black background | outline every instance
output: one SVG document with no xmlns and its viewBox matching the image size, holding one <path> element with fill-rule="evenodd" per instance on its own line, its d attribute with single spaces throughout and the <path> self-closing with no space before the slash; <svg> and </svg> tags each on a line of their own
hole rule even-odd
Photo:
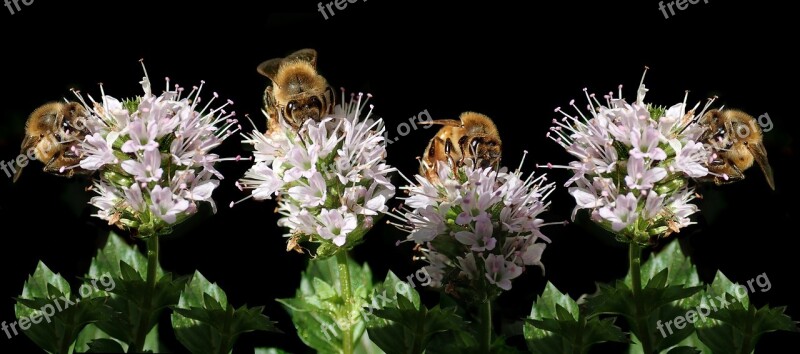
<svg viewBox="0 0 800 354">
<path fill-rule="evenodd" d="M 426 109 L 435 118 L 456 118 L 461 111 L 474 110 L 494 117 L 504 141 L 504 165 L 517 166 L 524 150 L 530 152 L 523 169 L 532 172 L 536 163 L 567 163 L 570 157 L 545 136 L 556 107 L 581 98 L 583 86 L 601 95 L 623 83 L 626 97 L 633 98 L 644 65 L 650 66 L 648 101 L 666 105 L 677 103 L 689 89 L 692 103 L 717 94 L 722 104 L 758 115 L 768 112 L 775 128 L 764 135 L 778 190 L 772 192 L 756 167 L 747 171 L 747 180 L 725 187 L 703 186 L 697 223 L 678 235 L 700 267 L 701 277 L 708 282 L 718 268 L 734 281 L 744 282 L 766 272 L 773 289 L 751 296 L 756 305 L 789 305 L 787 313 L 800 320 L 800 302 L 795 290 L 798 241 L 796 235 L 798 188 L 795 175 L 797 122 L 796 109 L 795 13 L 791 9 L 756 1 L 699 3 L 665 20 L 656 1 L 578 3 L 573 1 L 553 1 L 524 6 L 496 1 L 423 4 L 407 1 L 358 1 L 325 21 L 315 2 L 151 1 L 37 1 L 13 15 L 0 7 L 2 67 L 0 106 L 0 160 L 16 158 L 26 116 L 41 103 L 71 97 L 70 87 L 99 97 L 98 82 L 103 82 L 107 93 L 120 98 L 140 94 L 140 58 L 144 58 L 155 88 L 165 75 L 187 87 L 206 79 L 207 87 L 234 101 L 236 113 L 250 113 L 262 131 L 266 124 L 259 111 L 266 80 L 254 71 L 259 62 L 310 46 L 320 51 L 319 69 L 334 86 L 373 93 L 377 113 L 385 118 L 392 138 L 398 125 Z M 253 346 L 277 346 L 293 352 L 307 351 L 295 334 L 288 316 L 273 299 L 293 296 L 306 257 L 286 252 L 272 202 L 246 202 L 230 210 L 226 204 L 243 196 L 232 184 L 245 172 L 248 163 L 225 163 L 219 168 L 228 177 L 214 195 L 221 208 L 216 216 L 207 211 L 177 229 L 173 239 L 162 241 L 162 265 L 169 271 L 189 275 L 195 268 L 224 288 L 233 304 L 267 305 L 266 313 L 288 334 L 250 334 L 242 337 L 234 352 L 250 352 Z M 14 321 L 12 297 L 19 295 L 26 278 L 40 259 L 73 283 L 84 273 L 109 228 L 91 215 L 84 181 L 62 179 L 41 173 L 41 165 L 29 167 L 17 185 L 0 173 L 0 320 Z M 544 232 L 554 240 L 545 253 L 546 279 L 533 269 L 514 282 L 514 289 L 499 300 L 498 316 L 509 322 L 524 317 L 548 280 L 574 297 L 594 290 L 594 282 L 609 282 L 626 274 L 626 247 L 581 221 L 569 225 L 548 227 Z M 379 281 L 390 268 L 402 278 L 422 265 L 412 263 L 410 245 L 394 246 L 403 235 L 382 223 L 353 254 L 357 261 L 369 263 Z M 389 146 L 389 162 L 408 175 L 416 172 L 416 159 L 434 131 L 420 129 Z M 757 348 L 758 353 L 785 352 L 799 343 L 797 334 L 775 333 L 765 336 Z M 553 193 L 553 209 L 544 217 L 553 221 L 568 219 L 574 202 L 563 187 Z M 10 340 L 0 335 L 1 352 L 36 352 L 36 347 L 23 335 Z M 232 138 L 219 150 L 222 155 L 235 156 L 243 149 L 238 138 Z M 167 316 L 161 331 L 173 352 L 184 350 L 172 339 Z M 561 185 L 570 173 L 543 170 Z M 621 352 L 621 347 L 606 344 L 595 352 Z M 435 292 L 424 292 L 425 300 L 435 302 Z"/>
</svg>

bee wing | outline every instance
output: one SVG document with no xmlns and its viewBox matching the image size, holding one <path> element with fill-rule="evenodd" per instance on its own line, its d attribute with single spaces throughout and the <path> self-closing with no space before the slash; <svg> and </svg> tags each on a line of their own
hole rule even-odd
<svg viewBox="0 0 800 354">
<path fill-rule="evenodd" d="M 36 140 L 29 135 L 26 134 L 26 135 L 21 144 L 21 153 L 24 153 L 29 149 L 35 146 L 36 144 Z"/>
<path fill-rule="evenodd" d="M 16 183 L 19 178 L 20 177 L 23 170 L 23 167 L 21 166 L 17 166 L 17 168 L 16 172 L 13 177 L 12 183 Z"/>
<path fill-rule="evenodd" d="M 768 183 L 772 190 L 775 190 L 775 186 L 773 173 L 767 157 L 767 152 L 762 142 L 756 144 L 749 144 L 748 147 L 754 158 L 759 165 L 766 178 Z"/>
<path fill-rule="evenodd" d="M 277 74 L 279 68 L 284 59 L 282 58 L 275 58 L 262 62 L 257 68 L 258 73 L 269 78 L 269 79 L 274 81 L 274 79 Z"/>
<path fill-rule="evenodd" d="M 26 154 L 29 149 L 33 148 L 36 144 L 36 140 L 30 136 L 26 135 L 21 145 L 20 154 Z M 22 166 L 17 166 L 17 168 L 12 181 L 14 184 L 18 180 L 21 175 L 23 168 Z"/>
<path fill-rule="evenodd" d="M 460 127 L 462 126 L 462 122 L 458 120 L 448 119 L 439 119 L 441 120 L 422 121 L 418 122 L 419 124 L 428 125 L 440 125 L 449 126 Z"/>
<path fill-rule="evenodd" d="M 302 49 L 295 52 L 287 56 L 285 59 L 290 60 L 302 60 L 308 62 L 312 64 L 312 66 L 316 67 L 317 55 L 317 51 L 313 49 L 308 48 Z"/>
<path fill-rule="evenodd" d="M 300 60 L 308 62 L 312 64 L 312 66 L 316 67 L 317 53 L 315 49 L 302 49 L 288 55 L 286 58 L 276 58 L 264 61 L 257 67 L 257 71 L 262 75 L 267 77 L 274 82 L 275 77 L 281 64 L 286 60 Z"/>
</svg>

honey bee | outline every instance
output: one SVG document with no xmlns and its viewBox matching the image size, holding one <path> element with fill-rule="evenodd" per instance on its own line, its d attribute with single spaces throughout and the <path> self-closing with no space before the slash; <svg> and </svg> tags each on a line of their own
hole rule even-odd
<svg viewBox="0 0 800 354">
<path fill-rule="evenodd" d="M 437 161 L 446 162 L 455 172 L 457 168 L 463 166 L 466 161 L 471 160 L 476 167 L 486 168 L 491 166 L 498 168 L 501 156 L 502 144 L 497 127 L 490 118 L 482 114 L 473 112 L 465 112 L 460 115 L 460 121 L 448 119 L 421 123 L 426 124 L 437 124 L 443 126 L 430 141 L 425 150 L 420 167 L 420 174 L 426 177 L 430 181 L 438 180 L 437 167 Z"/>
<path fill-rule="evenodd" d="M 87 113 L 81 104 L 74 102 L 65 103 L 53 102 L 41 106 L 32 112 L 26 123 L 25 137 L 21 145 L 21 154 L 27 154 L 31 149 L 36 159 L 45 164 L 43 171 L 66 177 L 72 177 L 76 174 L 85 174 L 89 172 L 76 167 L 80 161 L 80 157 L 74 148 L 83 138 L 87 132 L 85 124 Z M 19 166 L 12 181 L 16 182 L 22 173 L 22 166 Z"/>
<path fill-rule="evenodd" d="M 715 109 L 707 112 L 699 122 L 709 128 L 703 139 L 709 142 L 717 156 L 709 165 L 709 170 L 719 176 L 707 177 L 718 185 L 739 181 L 745 178 L 744 171 L 752 166 L 754 162 L 758 163 L 771 189 L 775 189 L 773 173 L 767 157 L 767 152 L 762 141 L 763 136 L 761 128 L 753 117 L 742 111 L 731 109 L 719 110 Z"/>
<path fill-rule="evenodd" d="M 326 115 L 332 113 L 335 103 L 335 97 L 334 92 L 324 77 L 318 74 L 316 68 L 317 52 L 313 49 L 301 49 L 284 58 L 276 58 L 265 61 L 258 66 L 257 71 L 271 80 L 271 85 L 266 88 L 264 94 L 264 104 L 268 117 L 268 132 L 273 132 L 281 129 L 280 115 L 293 130 L 297 131 L 308 118 L 318 121 Z"/>
</svg>

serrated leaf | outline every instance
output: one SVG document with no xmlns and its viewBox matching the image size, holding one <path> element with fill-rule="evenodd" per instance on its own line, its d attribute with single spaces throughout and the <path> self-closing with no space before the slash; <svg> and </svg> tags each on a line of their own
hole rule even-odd
<svg viewBox="0 0 800 354">
<path fill-rule="evenodd" d="M 99 328 L 114 338 L 127 343 L 134 343 L 141 317 L 146 315 L 147 319 L 146 330 L 150 333 L 157 323 L 161 313 L 167 308 L 178 304 L 181 292 L 188 278 L 183 276 L 174 280 L 171 274 L 167 273 L 156 281 L 155 287 L 151 290 L 147 285 L 144 279 L 139 278 L 138 274 L 127 271 L 130 276 L 137 279 L 116 279 L 116 285 L 107 301 L 108 305 L 115 310 L 114 314 L 96 324 Z M 144 302 L 149 291 L 152 291 L 151 302 L 148 306 Z M 125 262 L 121 262 L 121 270 L 124 266 Z M 150 309 L 146 314 L 143 309 Z"/>
<path fill-rule="evenodd" d="M 635 307 L 633 301 L 633 293 L 626 283 L 617 280 L 613 285 L 598 284 L 598 292 L 587 298 L 586 303 L 589 316 L 597 316 L 603 314 L 607 314 L 622 315 L 630 318 L 634 318 Z"/>
<path fill-rule="evenodd" d="M 141 282 L 145 280 L 132 266 L 128 264 L 124 261 L 120 261 L 120 265 L 121 279 L 131 282 Z"/>
<path fill-rule="evenodd" d="M 384 282 L 377 287 L 372 297 L 372 302 L 368 310 L 372 315 L 368 323 L 368 333 L 373 342 L 385 352 L 391 354 L 400 354 L 421 353 L 430 348 L 435 339 L 446 333 L 460 332 L 467 324 L 456 314 L 456 308 L 443 309 L 438 306 L 429 310 L 425 306 L 421 305 L 418 292 L 409 284 L 396 277 L 393 273 L 389 272 Z M 451 350 L 460 350 L 453 342 L 449 342 Z"/>
<path fill-rule="evenodd" d="M 722 303 L 723 301 L 718 298 L 724 296 L 728 299 L 729 304 L 721 307 L 728 307 L 738 303 L 737 307 L 743 309 L 748 308 L 750 304 L 747 288 L 742 285 L 735 284 L 722 273 L 718 271 L 715 276 L 714 280 L 706 290 L 707 297 L 712 296 L 718 301 Z"/>
<path fill-rule="evenodd" d="M 663 270 L 669 269 L 666 284 L 675 285 L 696 286 L 701 285 L 696 269 L 696 266 L 683 254 L 677 241 L 673 241 L 667 245 L 659 252 L 653 255 L 645 262 L 641 266 L 642 282 L 647 283 Z M 629 288 L 632 287 L 632 282 L 631 275 L 627 274 L 625 278 L 625 283 Z"/>
<path fill-rule="evenodd" d="M 645 288 L 654 289 L 660 289 L 665 287 L 667 283 L 667 280 L 669 272 L 666 268 L 654 275 L 647 283 Z"/>
<path fill-rule="evenodd" d="M 578 318 L 572 316 L 574 315 L 567 310 L 563 306 L 556 304 L 556 312 L 557 316 L 556 319 L 561 322 L 576 321 L 577 319 Z"/>
<path fill-rule="evenodd" d="M 83 299 L 72 297 L 72 292 L 66 280 L 58 274 L 54 274 L 44 263 L 40 262 L 35 271 L 28 279 L 25 284 L 21 295 L 15 305 L 15 313 L 18 319 L 18 328 L 43 350 L 55 353 L 65 353 L 75 341 L 80 331 L 88 324 L 110 316 L 112 310 L 106 306 L 103 298 L 93 298 Z M 16 333 L 16 329 L 12 326 L 12 330 Z"/>
<path fill-rule="evenodd" d="M 614 314 L 624 316 L 631 325 L 633 333 L 637 339 L 642 335 L 649 335 L 654 348 L 659 351 L 675 345 L 693 332 L 694 328 L 691 324 L 686 325 L 681 328 L 673 327 L 664 328 L 664 323 L 686 314 L 687 310 L 679 305 L 678 301 L 699 292 L 700 287 L 686 288 L 679 286 L 670 286 L 659 289 L 650 289 L 646 288 L 640 293 L 643 299 L 645 316 L 643 320 L 645 327 L 643 332 L 633 324 L 636 320 L 636 312 L 635 303 L 632 291 L 622 282 L 618 281 L 615 287 L 600 285 L 599 293 L 590 298 L 587 303 L 588 310 L 592 317 L 601 314 Z"/>
<path fill-rule="evenodd" d="M 567 295 L 560 292 L 553 284 L 548 282 L 544 290 L 532 307 L 531 314 L 524 326 L 524 335 L 530 349 L 538 353 L 586 353 L 593 344 L 610 341 L 627 342 L 626 337 L 619 327 L 614 326 L 613 319 L 600 319 L 596 317 L 589 317 L 584 309 L 583 313 L 577 303 Z"/>
<path fill-rule="evenodd" d="M 747 287 L 743 285 L 734 284 L 719 271 L 714 280 L 707 288 L 702 301 L 707 307 L 709 314 L 697 323 L 697 337 L 714 352 L 752 352 L 761 335 L 775 331 L 786 331 L 797 332 L 798 328 L 795 322 L 785 315 L 785 307 L 772 308 L 765 306 L 759 309 L 750 303 Z M 768 282 L 768 278 L 763 274 L 764 279 Z"/>
<path fill-rule="evenodd" d="M 563 307 L 571 314 L 579 314 L 579 309 L 577 303 L 568 296 L 560 292 L 552 283 L 548 282 L 543 292 L 534 303 L 530 316 L 531 319 L 552 318 L 556 318 L 556 305 Z"/>
<path fill-rule="evenodd" d="M 23 287 L 21 298 L 30 299 L 37 298 L 48 299 L 60 297 L 61 295 L 71 296 L 71 288 L 66 280 L 58 274 L 52 272 L 44 263 L 40 261 L 37 266 L 33 274 L 29 276 Z"/>
<path fill-rule="evenodd" d="M 308 267 L 301 277 L 300 286 L 294 298 L 278 300 L 289 313 L 300 338 L 305 344 L 321 353 L 337 353 L 341 351 L 344 329 L 349 327 L 352 331 L 353 344 L 356 345 L 365 331 L 365 323 L 363 309 L 368 303 L 368 295 L 372 293 L 371 271 L 366 263 L 363 268 L 350 259 L 348 261 L 354 305 L 349 313 L 345 311 L 344 303 L 338 271 L 336 256 L 324 259 L 317 259 L 310 261 Z"/>
<path fill-rule="evenodd" d="M 183 288 L 186 278 L 173 279 L 172 274 L 165 274 L 159 265 L 156 269 L 156 282 L 154 291 L 146 284 L 147 270 L 147 259 L 135 246 L 129 245 L 118 235 L 111 233 L 106 243 L 93 259 L 86 278 L 92 279 L 111 279 L 115 285 L 114 290 L 107 290 L 112 294 L 107 302 L 110 307 L 114 309 L 114 314 L 97 323 L 98 328 L 112 337 L 126 343 L 132 343 L 135 339 L 141 316 L 147 316 L 147 324 L 148 338 L 155 327 L 161 312 L 168 306 L 175 305 Z M 151 298 L 151 304 L 143 304 L 146 298 Z M 148 309 L 147 313 L 143 313 L 143 309 Z M 146 295 L 152 291 L 152 296 Z"/>
<path fill-rule="evenodd" d="M 685 315 L 687 311 L 699 305 L 702 287 L 695 267 L 682 252 L 677 241 L 673 241 L 641 265 L 642 284 L 646 284 L 640 293 L 644 316 L 642 320 L 646 327 L 642 332 L 636 325 L 631 325 L 633 334 L 637 339 L 644 335 L 648 335 L 655 350 L 661 351 L 673 347 L 692 334 L 695 326 L 689 323 L 681 328 L 673 326 L 668 328 L 664 327 L 668 321 L 672 321 L 679 316 Z M 589 299 L 588 304 L 592 315 L 605 314 L 614 314 L 623 315 L 630 325 L 636 321 L 636 308 L 632 290 L 632 279 L 630 272 L 622 282 L 618 282 L 613 286 L 600 285 L 598 294 Z"/>
<path fill-rule="evenodd" d="M 677 346 L 684 346 L 693 348 L 697 349 L 700 353 L 705 354 L 714 354 L 706 345 L 701 342 L 697 336 L 697 332 L 696 331 L 676 345 Z"/>
<path fill-rule="evenodd" d="M 226 294 L 217 284 L 211 283 L 197 270 L 185 287 L 171 317 L 176 336 L 181 343 L 192 353 L 211 353 L 230 352 L 237 339 L 241 334 L 254 331 L 277 331 L 273 323 L 263 313 L 263 307 L 250 308 L 244 307 L 236 309 L 228 303 Z"/>
<path fill-rule="evenodd" d="M 279 301 L 290 314 L 293 323 L 298 335 L 305 344 L 320 353 L 337 353 L 341 352 L 342 333 L 336 322 L 333 312 L 323 311 L 316 307 L 305 308 L 298 304 L 305 304 L 303 300 L 299 299 L 280 299 Z"/>
<path fill-rule="evenodd" d="M 120 262 L 123 261 L 138 272 L 141 278 L 146 278 L 147 266 L 147 258 L 134 246 L 128 245 L 123 238 L 112 232 L 103 248 L 99 250 L 92 262 L 88 274 L 90 278 L 97 279 L 101 277 L 110 275 L 115 278 L 122 278 L 120 266 Z M 164 274 L 160 266 L 157 270 L 157 278 L 161 278 Z"/>
</svg>

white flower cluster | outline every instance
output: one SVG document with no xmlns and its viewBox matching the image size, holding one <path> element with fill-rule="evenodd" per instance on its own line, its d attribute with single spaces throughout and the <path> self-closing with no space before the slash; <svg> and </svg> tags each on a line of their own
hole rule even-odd
<svg viewBox="0 0 800 354">
<path fill-rule="evenodd" d="M 396 226 L 410 232 L 408 239 L 420 245 L 429 263 L 426 269 L 432 278 L 432 286 L 439 287 L 460 283 L 467 278 L 469 286 L 474 289 L 485 283 L 503 290 L 511 289 L 511 281 L 521 275 L 525 266 L 537 265 L 543 268 L 541 257 L 546 245 L 538 240 L 551 241 L 539 231 L 545 225 L 539 214 L 546 210 L 550 203 L 544 201 L 554 189 L 553 183 L 545 184 L 545 175 L 534 178 L 533 173 L 523 180 L 519 171 L 510 174 L 505 167 L 498 172 L 491 168 L 475 168 L 469 163 L 455 171 L 447 164 L 439 162 L 437 167 L 438 181 L 432 182 L 420 175 L 415 175 L 416 183 L 404 188 L 409 192 L 402 215 L 395 216 L 404 222 Z M 460 280 L 448 278 L 448 274 L 457 274 Z"/>
<path fill-rule="evenodd" d="M 635 103 L 629 104 L 622 99 L 621 88 L 617 99 L 612 92 L 605 96 L 606 104 L 601 104 L 594 95 L 586 93 L 589 114 L 584 114 L 573 101 L 569 104 L 577 111 L 577 115 L 570 115 L 559 108 L 555 111 L 565 116 L 560 120 L 553 120 L 554 126 L 547 135 L 579 160 L 570 162 L 568 166 L 546 166 L 570 169 L 575 175 L 565 183 L 577 203 L 571 218 L 581 209 L 591 209 L 592 220 L 626 240 L 647 243 L 651 237 L 667 235 L 693 223 L 688 217 L 699 209 L 689 202 L 694 198 L 694 190 L 688 186 L 689 179 L 709 176 L 708 163 L 715 157 L 710 146 L 699 141 L 707 128 L 696 122 L 714 102 L 710 99 L 701 112 L 694 114 L 700 103 L 687 112 L 686 100 L 667 109 L 662 109 L 643 103 L 647 90 L 643 84 L 643 76 Z"/>
<path fill-rule="evenodd" d="M 145 77 L 141 83 L 145 94 L 134 100 L 122 102 L 102 92 L 102 100 L 98 103 L 89 95 L 90 106 L 82 96 L 78 96 L 89 114 L 86 121 L 87 135 L 77 149 L 81 157 L 80 168 L 100 172 L 93 189 L 98 194 L 89 202 L 99 209 L 96 216 L 114 225 L 136 229 L 139 236 L 144 237 L 169 231 L 171 226 L 183 221 L 197 212 L 197 202 L 209 202 L 216 212 L 212 194 L 223 177 L 214 167 L 216 162 L 226 160 L 210 152 L 236 131 L 230 129 L 237 124 L 234 112 L 227 113 L 224 108 L 233 103 L 229 101 L 220 107 L 210 108 L 217 95 L 203 106 L 199 106 L 203 83 L 182 98 L 183 89 L 177 85 L 170 91 L 168 77 L 166 91 L 159 96 L 153 95 L 149 79 L 145 70 Z"/>
<path fill-rule="evenodd" d="M 240 188 L 252 190 L 250 197 L 260 201 L 277 195 L 279 202 L 278 211 L 283 215 L 278 224 L 289 229 L 287 236 L 296 242 L 309 241 L 324 244 L 317 251 L 318 256 L 325 257 L 342 247 L 350 247 L 359 241 L 387 209 L 386 202 L 395 195 L 395 188 L 389 179 L 389 174 L 396 170 L 385 162 L 386 154 L 386 144 L 383 135 L 384 128 L 382 119 L 372 120 L 372 104 L 364 119 L 360 118 L 371 95 L 359 94 L 343 105 L 337 105 L 333 114 L 317 122 L 310 119 L 305 121 L 298 133 L 286 125 L 269 135 L 255 131 L 243 141 L 255 147 L 255 164 L 238 184 Z"/>
</svg>

